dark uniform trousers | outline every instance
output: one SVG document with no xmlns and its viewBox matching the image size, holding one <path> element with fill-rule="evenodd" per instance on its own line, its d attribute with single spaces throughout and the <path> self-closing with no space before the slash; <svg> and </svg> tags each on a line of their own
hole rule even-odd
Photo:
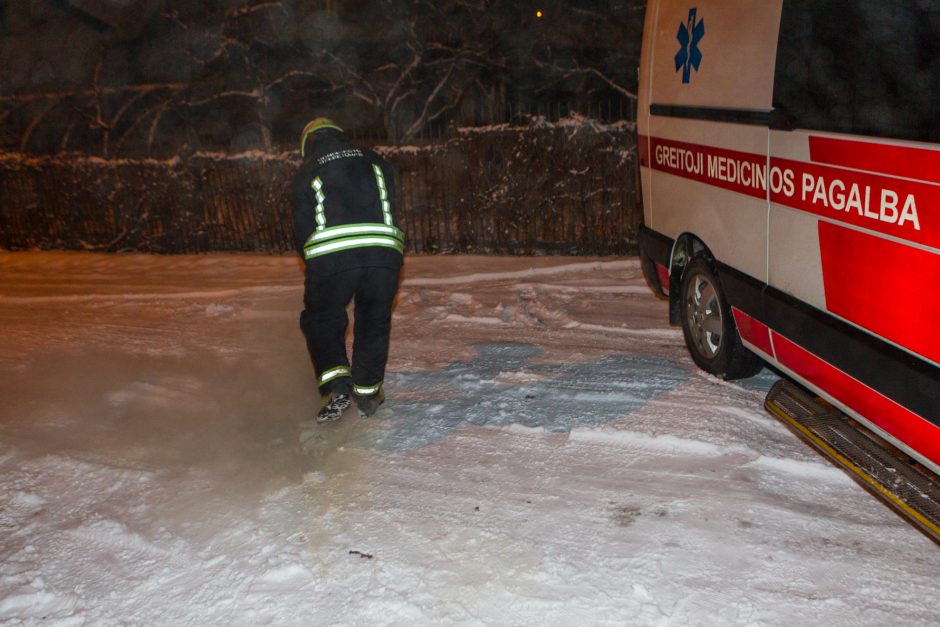
<svg viewBox="0 0 940 627">
<path fill-rule="evenodd" d="M 353 385 L 368 388 L 382 383 L 388 354 L 392 306 L 398 289 L 400 268 L 358 267 L 323 276 L 315 272 L 314 264 L 306 263 L 304 309 L 300 317 L 300 324 L 323 392 L 327 389 L 335 393 L 349 393 Z M 349 367 L 345 338 L 348 325 L 347 306 L 354 297 L 354 338 L 351 377 L 344 375 L 322 382 L 323 374 L 339 367 Z"/>
</svg>

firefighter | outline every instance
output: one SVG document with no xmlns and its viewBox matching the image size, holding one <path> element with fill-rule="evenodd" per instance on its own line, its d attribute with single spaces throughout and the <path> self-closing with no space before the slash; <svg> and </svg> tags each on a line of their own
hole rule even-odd
<svg viewBox="0 0 940 627">
<path fill-rule="evenodd" d="M 317 416 L 318 423 L 338 420 L 354 399 L 361 415 L 370 417 L 384 400 L 382 385 L 388 355 L 392 305 L 397 292 L 403 257 L 403 235 L 394 216 L 394 176 L 390 165 L 376 153 L 353 145 L 337 123 L 326 118 L 316 118 L 305 126 L 301 138 L 302 164 L 293 179 L 290 191 L 297 251 L 303 256 L 305 268 L 304 308 L 300 317 L 300 324 L 314 367 L 323 404 Z M 347 305 L 354 299 L 354 339 L 351 365 L 347 356 L 345 338 L 348 324 Z"/>
</svg>

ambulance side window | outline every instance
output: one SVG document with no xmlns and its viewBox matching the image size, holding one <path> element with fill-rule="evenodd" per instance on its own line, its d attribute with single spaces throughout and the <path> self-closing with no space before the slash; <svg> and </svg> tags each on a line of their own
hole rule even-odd
<svg viewBox="0 0 940 627">
<path fill-rule="evenodd" d="M 776 64 L 774 91 L 775 125 L 786 128 L 799 128 L 904 139 L 940 142 L 940 34 L 940 3 L 914 0 L 784 0 Z"/>
</svg>

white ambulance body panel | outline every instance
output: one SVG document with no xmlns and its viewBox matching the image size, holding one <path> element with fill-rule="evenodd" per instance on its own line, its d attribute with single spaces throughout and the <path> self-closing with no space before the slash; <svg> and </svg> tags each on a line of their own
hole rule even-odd
<svg viewBox="0 0 940 627">
<path fill-rule="evenodd" d="M 825 295 L 821 273 L 807 272 L 806 268 L 821 267 L 818 233 L 818 219 L 776 204 L 771 211 L 768 232 L 774 235 L 768 238 L 769 279 L 768 283 L 797 298 L 820 309 L 825 308 Z M 801 263 L 793 263 L 792 259 L 800 259 Z"/>
<path fill-rule="evenodd" d="M 767 201 L 716 188 L 701 194 L 702 183 L 666 172 L 653 170 L 649 181 L 650 227 L 674 238 L 690 230 L 717 247 L 713 252 L 720 256 L 736 255 L 743 270 L 756 277 L 766 277 L 766 238 L 754 236 L 767 230 Z M 678 163 L 678 169 L 694 173 L 723 172 L 727 162 L 713 155 L 685 150 L 681 145 L 687 142 L 724 148 L 735 146 L 767 150 L 767 132 L 739 125 L 707 123 L 690 120 L 669 120 L 653 119 L 649 128 L 657 139 L 650 148 L 652 161 L 665 165 Z M 659 212 L 659 206 L 667 209 Z"/>
<path fill-rule="evenodd" d="M 651 102 L 700 107 L 706 106 L 715 108 L 769 110 L 771 105 L 776 47 L 775 42 L 780 16 L 782 0 L 663 0 L 655 4 L 655 34 L 651 62 L 652 76 L 676 77 L 676 55 L 681 53 L 677 34 L 684 26 L 690 37 L 695 38 L 698 27 L 702 35 L 691 49 L 698 49 L 703 59 L 695 69 L 693 52 L 687 53 L 692 63 L 687 74 L 684 66 L 678 71 L 680 80 L 656 80 L 650 83 L 648 92 Z M 708 58 L 715 59 L 720 54 L 721 62 L 703 62 Z"/>
<path fill-rule="evenodd" d="M 710 8 L 727 3 L 713 1 L 697 2 L 692 9 L 686 0 L 664 0 L 656 5 L 654 43 L 651 47 L 651 65 L 641 79 L 649 80 L 648 104 L 659 103 L 681 113 L 686 108 L 768 111 L 772 95 L 774 47 L 760 44 L 779 22 L 780 2 L 735 1 L 729 10 L 714 11 Z M 643 198 L 648 205 L 648 226 L 673 238 L 689 230 L 712 242 L 717 256 L 738 255 L 741 269 L 754 277 L 767 278 L 766 240 L 753 234 L 767 231 L 767 199 L 746 196 L 730 190 L 712 189 L 706 196 L 696 191 L 702 185 L 694 179 L 679 179 L 670 171 L 653 170 L 647 180 Z M 720 154 L 720 149 L 766 155 L 769 129 L 750 125 L 660 116 L 642 116 L 639 134 L 656 140 L 649 146 L 650 158 L 669 169 L 698 177 L 741 178 L 756 184 L 764 164 L 745 164 L 745 172 L 730 172 L 728 156 Z M 677 71 L 680 32 L 684 31 L 696 45 L 688 47 L 686 63 Z M 702 59 L 721 56 L 730 62 L 699 64 L 695 70 L 693 50 L 699 50 Z M 736 59 L 735 50 L 759 49 L 761 53 L 745 59 Z M 689 150 L 686 144 L 716 148 L 712 153 Z M 660 75 L 675 78 L 679 80 L 657 80 Z M 695 41 L 696 30 L 704 36 Z M 659 205 L 668 209 L 658 213 Z"/>
<path fill-rule="evenodd" d="M 825 309 L 825 296 L 821 272 L 807 272 L 807 268 L 821 268 L 817 217 L 777 203 L 771 203 L 768 234 L 768 283 L 819 309 Z M 774 153 L 784 158 L 802 162 L 809 162 L 808 144 L 805 137 L 797 136 L 790 132 L 782 133 L 771 131 Z M 793 259 L 799 259 L 801 263 L 794 263 Z"/>
<path fill-rule="evenodd" d="M 890 8 L 877 0 L 843 3 L 806 0 L 650 0 L 647 8 L 640 72 L 637 124 L 644 216 L 640 253 L 655 289 L 670 296 L 673 323 L 689 308 L 685 270 L 696 257 L 708 258 L 733 320 L 734 335 L 749 350 L 795 378 L 934 471 L 940 468 L 940 285 L 940 114 L 935 101 L 940 89 L 940 37 L 923 26 L 940 23 L 940 8 L 909 0 L 890 0 Z"/>
</svg>

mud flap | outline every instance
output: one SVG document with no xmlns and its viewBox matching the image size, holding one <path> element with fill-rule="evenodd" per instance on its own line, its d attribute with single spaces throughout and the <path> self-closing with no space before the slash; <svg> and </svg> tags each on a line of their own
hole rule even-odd
<svg viewBox="0 0 940 627">
<path fill-rule="evenodd" d="M 935 542 L 940 544 L 940 479 L 904 454 L 822 400 L 811 395 L 789 380 L 782 379 L 775 384 L 767 394 L 765 408 L 781 420 L 800 437 L 846 471 L 865 488 L 880 498 L 904 518 L 922 531 Z"/>
</svg>

